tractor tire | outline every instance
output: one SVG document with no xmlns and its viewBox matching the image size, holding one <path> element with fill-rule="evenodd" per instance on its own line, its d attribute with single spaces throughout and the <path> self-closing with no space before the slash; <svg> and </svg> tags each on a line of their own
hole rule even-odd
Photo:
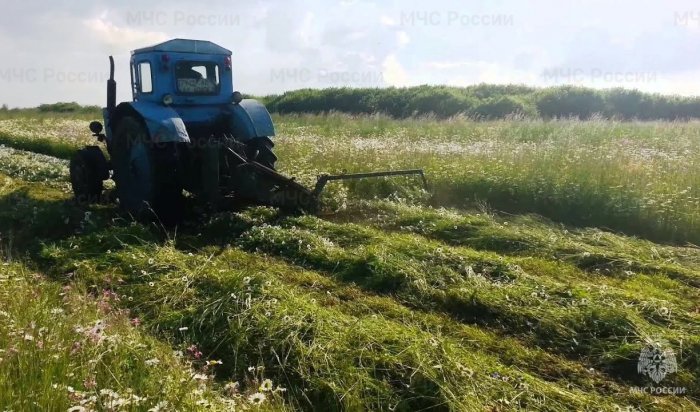
<svg viewBox="0 0 700 412">
<path fill-rule="evenodd" d="M 275 164 L 278 158 L 273 151 L 274 144 L 269 137 L 259 137 L 261 138 L 256 138 L 246 143 L 246 152 L 248 160 L 256 162 L 275 171 Z"/>
<path fill-rule="evenodd" d="M 69 168 L 71 185 L 76 201 L 81 204 L 89 204 L 99 202 L 103 191 L 103 181 L 109 178 L 109 169 L 107 161 L 99 146 L 88 146 L 76 152 L 70 161 Z"/>
<path fill-rule="evenodd" d="M 151 148 L 152 169 L 154 188 L 154 197 L 152 203 L 152 207 L 162 224 L 169 227 L 177 225 L 182 220 L 184 213 L 184 201 L 182 181 L 179 177 L 180 168 L 179 153 L 178 148 L 176 143 L 165 143 Z"/>
<path fill-rule="evenodd" d="M 155 145 L 151 143 L 148 130 L 140 119 L 130 116 L 126 116 L 119 120 L 114 132 L 112 161 L 117 195 L 121 209 L 140 219 L 146 219 L 155 215 L 161 223 L 167 226 L 173 226 L 181 220 L 184 202 L 181 183 L 178 177 L 178 158 L 176 143 L 168 143 Z"/>
</svg>

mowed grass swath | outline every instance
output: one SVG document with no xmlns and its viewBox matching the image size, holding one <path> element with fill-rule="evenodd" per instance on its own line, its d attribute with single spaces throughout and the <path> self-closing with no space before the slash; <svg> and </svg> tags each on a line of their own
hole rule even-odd
<svg viewBox="0 0 700 412">
<path fill-rule="evenodd" d="M 393 120 L 378 116 L 357 117 L 334 114 L 323 116 L 278 116 L 280 169 L 310 185 L 319 173 L 423 166 L 430 178 L 432 197 L 421 192 L 419 182 L 390 180 L 332 185 L 325 200 L 336 212 L 324 217 L 288 216 L 266 207 L 203 215 L 170 232 L 157 226 L 134 222 L 111 205 L 75 206 L 59 161 L 7 147 L 0 152 L 0 232 L 15 273 L 44 274 L 34 279 L 47 297 L 21 319 L 23 323 L 62 304 L 62 286 L 71 286 L 71 299 L 82 298 L 94 308 L 68 323 L 93 326 L 96 320 L 107 321 L 109 331 L 137 336 L 155 349 L 128 346 L 116 351 L 105 369 L 92 370 L 68 352 L 64 359 L 75 371 L 68 385 L 85 398 L 66 396 L 44 403 L 59 410 L 91 397 L 93 374 L 97 388 L 113 390 L 121 398 L 148 397 L 148 408 L 186 391 L 192 409 L 204 408 L 204 402 L 275 409 L 360 410 L 697 410 L 700 375 L 700 253 L 697 248 L 680 246 L 699 237 L 697 177 L 697 154 L 699 124 L 691 123 L 620 123 L 605 121 L 504 121 L 476 123 L 460 118 L 444 121 L 425 119 Z M 686 395 L 657 397 L 630 390 L 650 383 L 636 371 L 640 350 L 649 340 L 661 340 L 676 350 L 680 369 L 666 378 L 662 385 L 687 388 Z M 164 380 L 205 374 L 207 387 L 174 385 L 160 400 L 153 392 L 154 365 Z M 43 138 L 28 118 L 0 124 L 0 132 L 20 142 Z M 55 156 L 82 145 L 83 134 L 62 139 L 44 135 L 53 144 L 46 150 Z M 107 317 L 98 306 L 105 296 L 116 296 Z M 65 344 L 84 337 L 84 331 L 65 331 Z M 493 210 L 539 212 L 542 216 L 497 214 Z M 135 365 L 113 378 L 106 374 L 120 364 Z M 12 376 L 18 370 L 0 361 L 1 376 Z M 51 361 L 51 353 L 36 352 L 39 366 Z M 26 344 L 19 334 L 11 334 L 6 342 Z M 27 394 L 36 382 L 16 381 Z M 132 392 L 114 388 L 116 382 L 129 382 Z M 8 397 L 2 404 L 13 405 L 17 397 Z M 634 233 L 640 239 L 610 232 Z"/>
</svg>

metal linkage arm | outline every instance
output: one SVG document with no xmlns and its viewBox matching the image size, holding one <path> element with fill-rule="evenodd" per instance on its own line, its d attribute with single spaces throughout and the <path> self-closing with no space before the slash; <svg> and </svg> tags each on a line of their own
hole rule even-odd
<svg viewBox="0 0 700 412">
<path fill-rule="evenodd" d="M 424 188 L 428 191 L 428 185 L 427 180 L 422 169 L 412 169 L 410 170 L 382 171 L 378 172 L 359 173 L 349 174 L 330 175 L 326 174 L 319 176 L 318 180 L 312 193 L 316 197 L 318 197 L 329 181 L 345 180 L 349 180 L 380 177 L 410 175 L 420 175 Z"/>
</svg>

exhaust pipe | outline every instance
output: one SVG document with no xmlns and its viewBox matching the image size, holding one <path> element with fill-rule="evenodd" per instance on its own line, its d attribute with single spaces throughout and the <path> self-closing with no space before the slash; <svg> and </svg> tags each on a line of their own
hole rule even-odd
<svg viewBox="0 0 700 412">
<path fill-rule="evenodd" d="M 108 113 L 112 114 L 116 106 L 116 82 L 114 79 L 114 73 L 115 69 L 113 56 L 109 56 L 110 64 L 110 77 L 107 83 L 107 107 Z"/>
</svg>

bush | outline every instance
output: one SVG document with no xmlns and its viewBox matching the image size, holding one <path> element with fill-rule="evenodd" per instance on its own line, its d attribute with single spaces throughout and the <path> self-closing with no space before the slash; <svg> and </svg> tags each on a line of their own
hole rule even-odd
<svg viewBox="0 0 700 412">
<path fill-rule="evenodd" d="M 486 100 L 475 108 L 473 112 L 473 115 L 478 118 L 489 119 L 496 119 L 508 117 L 510 115 L 524 115 L 530 117 L 535 117 L 537 113 L 534 107 L 515 97 L 509 96 L 502 96 L 498 97 L 492 98 Z"/>
<path fill-rule="evenodd" d="M 548 118 L 575 117 L 583 119 L 589 118 L 595 114 L 604 114 L 606 110 L 604 98 L 601 93 L 591 89 L 576 87 L 567 86 L 561 87 L 545 89 L 539 92 L 536 105 L 541 117 Z"/>
<path fill-rule="evenodd" d="M 51 113 L 81 113 L 94 111 L 98 111 L 101 109 L 97 106 L 82 106 L 76 102 L 57 102 L 59 103 L 47 104 L 41 104 L 38 108 L 38 112 Z"/>
</svg>

